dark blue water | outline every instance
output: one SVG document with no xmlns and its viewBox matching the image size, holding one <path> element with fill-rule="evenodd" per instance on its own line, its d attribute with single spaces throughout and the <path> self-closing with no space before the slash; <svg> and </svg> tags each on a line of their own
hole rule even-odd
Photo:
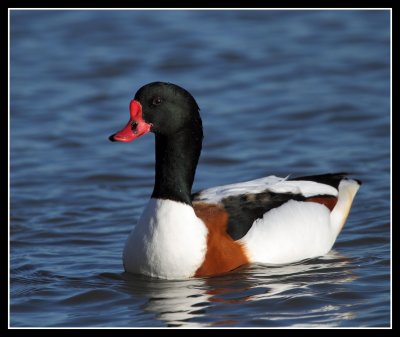
<svg viewBox="0 0 400 337">
<path fill-rule="evenodd" d="M 389 326 L 391 321 L 390 302 L 390 11 L 20 11 L 12 10 L 10 15 L 11 77 L 10 124 L 10 325 L 14 327 L 29 326 L 234 327 Z M 219 277 L 181 281 L 163 281 L 123 273 L 121 256 L 124 242 L 153 190 L 154 140 L 150 135 L 128 144 L 112 143 L 106 138 L 127 122 L 129 101 L 140 86 L 154 80 L 169 81 L 185 87 L 195 96 L 201 108 L 205 134 L 202 156 L 198 167 L 194 190 L 273 174 L 282 176 L 347 171 L 363 181 L 348 220 L 333 249 L 327 256 L 283 267 L 249 266 Z"/>
</svg>

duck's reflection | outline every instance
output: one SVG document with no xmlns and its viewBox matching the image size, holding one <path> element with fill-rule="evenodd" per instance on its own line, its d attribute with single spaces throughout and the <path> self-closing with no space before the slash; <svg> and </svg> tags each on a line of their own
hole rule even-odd
<svg viewBox="0 0 400 337">
<path fill-rule="evenodd" d="M 123 277 L 126 282 L 127 290 L 145 301 L 142 307 L 144 311 L 155 314 L 157 319 L 165 322 L 167 326 L 240 326 L 243 322 L 243 313 L 247 311 L 250 316 L 251 310 L 257 310 L 258 301 L 267 300 L 271 303 L 263 303 L 264 312 L 257 312 L 257 316 L 268 315 L 273 316 L 277 314 L 271 306 L 275 304 L 288 305 L 287 301 L 293 301 L 297 298 L 308 296 L 313 296 L 313 289 L 319 286 L 329 286 L 351 282 L 356 279 L 356 275 L 348 268 L 349 259 L 332 251 L 324 257 L 295 264 L 280 266 L 250 265 L 220 276 L 200 279 L 194 279 L 178 281 L 169 281 L 153 279 L 124 273 Z M 332 305 L 322 305 L 313 311 L 334 311 Z M 343 317 L 353 317 L 353 313 L 348 310 Z"/>
</svg>

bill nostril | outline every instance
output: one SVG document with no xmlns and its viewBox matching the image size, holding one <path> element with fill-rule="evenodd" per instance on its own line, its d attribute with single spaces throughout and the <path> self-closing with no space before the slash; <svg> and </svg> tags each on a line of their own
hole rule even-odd
<svg viewBox="0 0 400 337">
<path fill-rule="evenodd" d="M 131 123 L 131 127 L 132 131 L 136 130 L 138 123 L 134 121 Z"/>
<path fill-rule="evenodd" d="M 131 129 L 135 135 L 136 133 L 137 135 L 138 131 L 137 129 L 138 123 L 134 121 L 133 121 L 131 124 Z"/>
</svg>

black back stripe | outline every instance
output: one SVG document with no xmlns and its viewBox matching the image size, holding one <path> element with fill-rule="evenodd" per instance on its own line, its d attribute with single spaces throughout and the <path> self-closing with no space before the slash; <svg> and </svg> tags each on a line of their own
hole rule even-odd
<svg viewBox="0 0 400 337">
<path fill-rule="evenodd" d="M 338 173 L 334 173 L 318 175 L 307 176 L 292 178 L 288 179 L 293 181 L 300 180 L 311 181 L 331 186 L 337 189 L 340 182 L 343 179 L 349 174 L 347 173 L 342 172 Z"/>
</svg>

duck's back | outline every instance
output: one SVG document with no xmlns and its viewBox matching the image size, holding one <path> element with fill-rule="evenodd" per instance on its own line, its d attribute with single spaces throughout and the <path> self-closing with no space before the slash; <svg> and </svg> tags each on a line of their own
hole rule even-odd
<svg viewBox="0 0 400 337">
<path fill-rule="evenodd" d="M 360 185 L 358 181 L 347 179 L 345 173 L 337 173 L 302 177 L 291 179 L 271 176 L 242 183 L 221 186 L 204 190 L 193 195 L 193 204 L 196 212 L 196 204 L 209 205 L 217 205 L 227 213 L 226 233 L 234 240 L 243 246 L 250 262 L 257 262 L 274 264 L 289 263 L 322 255 L 328 252 L 332 247 L 347 217 L 354 197 Z"/>
</svg>

